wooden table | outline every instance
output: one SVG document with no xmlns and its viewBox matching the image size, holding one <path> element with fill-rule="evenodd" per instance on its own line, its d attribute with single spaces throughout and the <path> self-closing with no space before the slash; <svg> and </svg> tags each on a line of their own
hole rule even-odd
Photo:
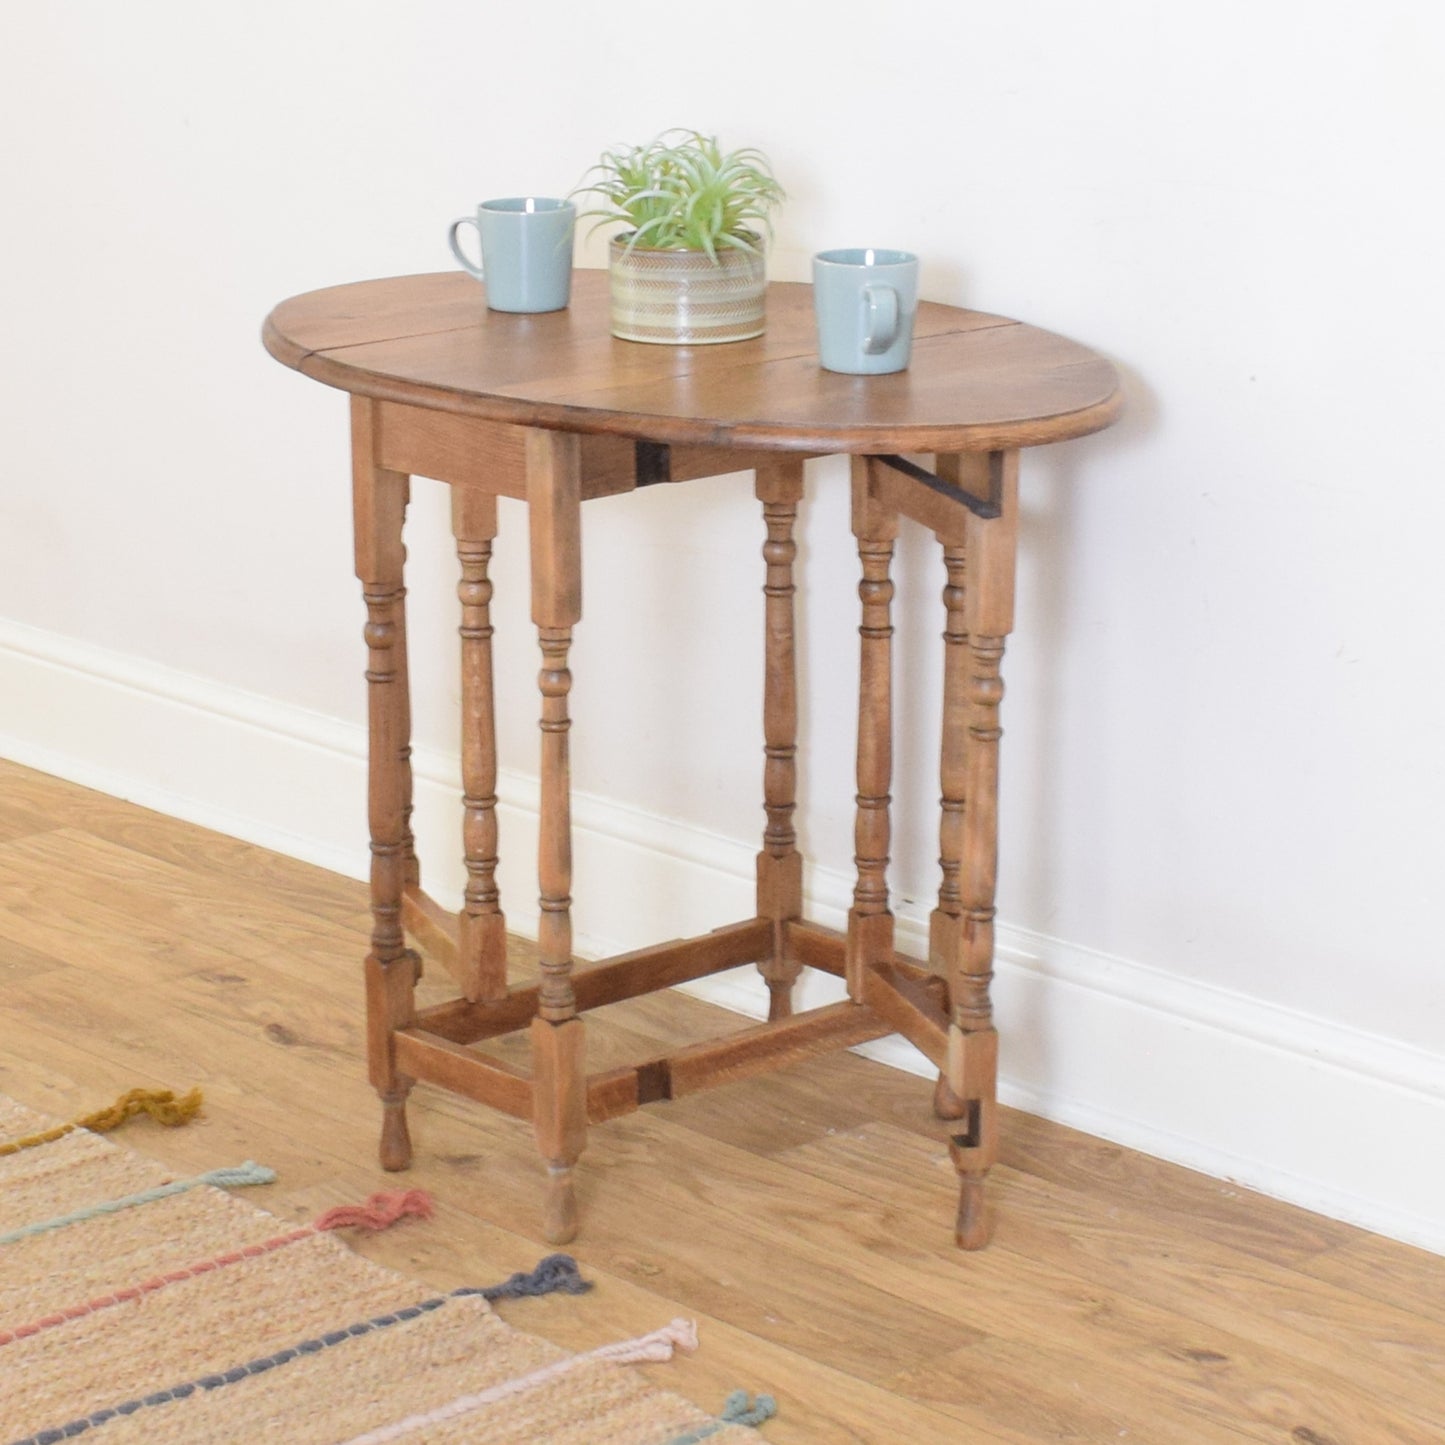
<svg viewBox="0 0 1445 1445">
<path fill-rule="evenodd" d="M 404 1102 L 417 1079 L 533 1120 L 548 1175 L 543 1218 L 548 1240 L 565 1243 L 577 1231 L 573 1176 L 590 1123 L 897 1031 L 939 1066 L 935 1107 L 951 1128 L 951 1155 L 961 1180 L 957 1241 L 967 1249 L 987 1241 L 983 1181 L 997 1153 L 997 1039 L 991 1012 L 1001 657 L 1013 617 L 1019 449 L 1085 435 L 1111 424 L 1121 404 L 1114 369 L 1074 342 L 1000 317 L 923 302 L 909 371 L 866 379 L 819 370 L 808 286 L 773 284 L 763 338 L 715 347 L 678 348 L 621 342 L 609 336 L 605 273 L 578 272 L 570 309 L 540 316 L 489 312 L 478 283 L 458 272 L 362 282 L 283 301 L 265 322 L 265 346 L 281 362 L 351 395 L 356 564 L 367 608 L 373 935 L 365 964 L 370 1077 L 382 1100 L 381 1164 L 396 1171 L 411 1161 Z M 750 469 L 766 526 L 763 832 L 754 916 L 705 935 L 574 968 L 570 911 L 569 651 L 580 610 L 581 503 L 598 496 Z M 845 934 L 806 921 L 794 826 L 797 710 L 794 652 L 794 528 L 808 456 L 852 457 L 852 521 L 862 568 L 854 897 Z M 449 482 L 461 577 L 464 905 L 454 918 L 423 893 L 413 841 L 402 529 L 412 473 Z M 886 875 L 890 847 L 892 556 L 900 516 L 936 534 L 946 566 L 939 894 L 925 962 L 896 954 Z M 488 573 L 500 495 L 524 499 L 529 516 L 532 614 L 541 647 L 540 981 L 508 986 L 504 919 L 497 890 L 496 760 Z M 754 962 L 770 988 L 770 1020 L 721 1039 L 590 1075 L 584 1063 L 585 1010 Z M 795 1015 L 791 992 L 804 967 L 842 976 L 848 1000 Z M 407 935 L 456 979 L 456 999 L 419 1010 L 413 993 L 421 962 Z M 471 1044 L 530 1029 L 530 1072 L 481 1054 Z M 931 453 L 931 470 L 903 458 Z"/>
</svg>

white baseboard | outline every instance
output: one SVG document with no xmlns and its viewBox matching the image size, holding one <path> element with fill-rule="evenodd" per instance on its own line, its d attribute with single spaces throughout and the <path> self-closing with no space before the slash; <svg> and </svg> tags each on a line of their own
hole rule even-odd
<svg viewBox="0 0 1445 1445">
<path fill-rule="evenodd" d="M 1421 1141 L 1445 1139 L 1445 1057 L 1018 928 L 1000 925 L 995 999 L 1003 1043 L 1002 1098 L 1033 1113 L 1445 1254 L 1445 1148 L 1421 1148 Z M 364 728 L 0 618 L 0 755 L 358 878 L 366 875 Z M 576 947 L 581 956 L 602 956 L 749 916 L 756 842 L 726 838 L 602 798 L 580 795 L 574 801 Z M 414 753 L 417 834 L 431 890 L 445 902 L 460 894 L 456 761 L 421 747 Z M 505 860 L 499 874 L 510 927 L 535 933 L 536 907 L 530 872 L 536 844 L 536 780 L 509 771 L 498 786 Z M 689 986 L 689 991 L 743 1013 L 761 1015 L 766 995 L 752 970 L 738 970 Z M 839 873 L 814 867 L 805 878 L 810 917 L 835 927 L 844 919 L 852 882 Z M 891 1038 L 860 1051 L 922 1075 L 929 1067 L 907 1043 Z M 926 955 L 924 913 L 898 917 L 900 949 Z M 810 975 L 803 988 L 808 1005 L 839 996 L 839 981 Z"/>
</svg>

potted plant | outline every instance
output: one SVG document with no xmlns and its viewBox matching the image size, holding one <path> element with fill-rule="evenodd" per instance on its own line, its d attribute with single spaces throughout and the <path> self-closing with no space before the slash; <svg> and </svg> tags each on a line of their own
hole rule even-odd
<svg viewBox="0 0 1445 1445">
<path fill-rule="evenodd" d="M 625 226 L 610 242 L 612 333 L 622 339 L 667 344 L 700 344 L 748 339 L 764 330 L 765 262 L 763 233 L 770 233 L 770 212 L 785 195 L 763 154 L 751 147 L 724 153 L 716 139 L 692 130 L 672 129 L 644 145 L 606 150 L 577 190 L 603 203 L 581 213 Z"/>
</svg>

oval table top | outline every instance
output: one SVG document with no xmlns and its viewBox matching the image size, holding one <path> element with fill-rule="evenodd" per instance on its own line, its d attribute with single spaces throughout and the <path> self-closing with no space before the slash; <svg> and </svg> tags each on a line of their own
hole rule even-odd
<svg viewBox="0 0 1445 1445">
<path fill-rule="evenodd" d="M 578 270 L 569 309 L 539 315 L 489 311 L 482 285 L 460 271 L 366 281 L 311 292 L 280 303 L 264 323 L 264 343 L 274 357 L 306 375 L 350 393 L 519 425 L 626 436 L 667 443 L 838 453 L 942 452 L 1010 449 L 1079 437 L 1108 427 L 1121 407 L 1117 374 L 1109 362 L 1075 342 L 1006 318 L 929 302 L 919 303 L 910 368 L 892 375 L 858 376 L 828 372 L 819 367 L 810 285 L 770 283 L 765 335 L 752 341 L 680 347 L 622 341 L 610 336 L 607 272 Z"/>
</svg>

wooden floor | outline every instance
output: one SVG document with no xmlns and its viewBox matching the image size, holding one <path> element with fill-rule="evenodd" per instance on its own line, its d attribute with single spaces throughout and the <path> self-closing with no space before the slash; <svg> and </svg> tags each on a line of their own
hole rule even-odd
<svg viewBox="0 0 1445 1445">
<path fill-rule="evenodd" d="M 579 1172 L 584 1231 L 573 1249 L 598 1287 L 591 1296 L 510 1302 L 502 1311 L 514 1324 L 580 1349 L 687 1315 L 699 1321 L 703 1346 L 693 1358 L 651 1368 L 658 1380 L 715 1409 L 733 1387 L 772 1391 L 782 1410 L 767 1432 L 776 1445 L 1001 1441 L 1286 1442 L 1290 1445 L 1439 1445 L 1445 1438 L 1445 1261 L 1018 1113 L 1005 1111 L 1003 1165 L 994 1171 L 995 1243 L 984 1253 L 961 1255 L 950 1242 L 955 1186 L 924 1082 L 850 1055 L 835 1055 L 762 1080 L 651 1108 L 595 1130 Z M 0 1092 L 66 1116 L 137 1084 L 205 1087 L 205 1120 L 182 1131 L 132 1124 L 124 1141 L 188 1172 L 252 1158 L 277 1168 L 280 1182 L 246 1197 L 296 1220 L 396 1181 L 374 1166 L 378 1110 L 363 1078 L 360 970 L 367 924 L 363 886 L 7 763 L 0 763 Z M 442 1287 L 490 1282 L 538 1260 L 539 1167 L 527 1126 L 419 1086 L 410 1109 L 418 1160 L 407 1178 L 437 1195 L 439 1216 L 360 1245 L 366 1253 Z M 735 1017 L 671 993 L 604 1010 L 588 1038 L 593 1063 L 727 1031 Z"/>
</svg>

